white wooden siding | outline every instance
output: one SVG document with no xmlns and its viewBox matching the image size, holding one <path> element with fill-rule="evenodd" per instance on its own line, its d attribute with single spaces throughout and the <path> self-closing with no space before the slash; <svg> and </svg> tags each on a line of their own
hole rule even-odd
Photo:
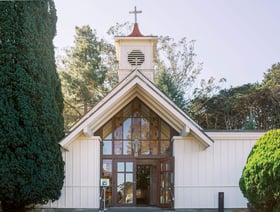
<svg viewBox="0 0 280 212">
<path fill-rule="evenodd" d="M 239 188 L 239 181 L 241 174 L 249 153 L 253 145 L 263 133 L 213 133 L 206 133 L 215 141 L 208 149 L 192 136 L 184 137 L 174 137 L 175 176 L 175 208 L 218 208 L 218 192 L 224 192 L 225 208 L 245 208 L 247 201 L 243 196 Z M 60 199 L 54 203 L 50 203 L 43 207 L 58 208 L 99 208 L 99 189 L 100 167 L 100 142 L 99 137 L 90 137 L 81 136 L 66 147 L 69 151 L 63 152 L 63 158 L 66 163 L 65 168 L 65 180 Z"/>
<path fill-rule="evenodd" d="M 200 142 L 196 141 L 194 137 L 174 137 L 174 144 L 175 168 L 175 208 L 218 208 L 218 192 L 224 192 L 224 204 L 225 208 L 245 208 L 247 201 L 243 196 L 239 188 L 239 180 L 244 166 L 251 149 L 262 133 L 220 133 L 222 132 L 216 133 L 212 132 L 207 134 L 215 141 L 211 146 L 206 149 Z"/>
<path fill-rule="evenodd" d="M 100 137 L 90 137 L 81 136 L 65 148 L 69 151 L 63 151 L 63 158 L 65 162 L 65 177 L 64 184 L 63 188 L 61 192 L 61 196 L 59 200 L 48 204 L 43 206 L 48 208 L 99 208 L 99 189 L 100 167 Z"/>
</svg>

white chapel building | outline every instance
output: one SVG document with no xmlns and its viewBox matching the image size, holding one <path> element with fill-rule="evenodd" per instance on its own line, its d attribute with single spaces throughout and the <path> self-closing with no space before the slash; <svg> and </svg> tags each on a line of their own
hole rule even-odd
<svg viewBox="0 0 280 212">
<path fill-rule="evenodd" d="M 102 208 L 104 204 L 104 185 L 106 207 L 122 207 L 151 206 L 175 209 L 218 208 L 218 195 L 223 194 L 225 208 L 247 208 L 247 201 L 243 196 L 239 188 L 239 179 L 251 148 L 263 133 L 259 132 L 212 132 L 204 130 L 160 91 L 154 84 L 154 71 L 153 66 L 156 52 L 157 36 L 143 36 L 140 32 L 136 21 L 132 32 L 129 36 L 114 37 L 119 65 L 119 84 L 80 120 L 60 143 L 63 148 L 63 156 L 65 163 L 65 178 L 61 196 L 59 200 L 45 206 L 53 208 Z"/>
</svg>

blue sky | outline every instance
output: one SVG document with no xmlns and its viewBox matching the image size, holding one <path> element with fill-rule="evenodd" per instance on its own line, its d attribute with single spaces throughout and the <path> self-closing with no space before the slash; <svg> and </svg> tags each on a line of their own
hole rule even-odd
<svg viewBox="0 0 280 212">
<path fill-rule="evenodd" d="M 136 7 L 143 12 L 138 17 L 138 21 L 141 33 L 145 35 L 167 35 L 177 40 L 185 36 L 189 40 L 196 40 L 195 49 L 197 56 L 196 60 L 203 63 L 203 70 L 201 75 L 204 79 L 212 76 L 218 79 L 223 77 L 227 79 L 226 87 L 241 85 L 247 83 L 261 82 L 263 75 L 271 65 L 280 61 L 280 0 L 55 0 L 58 18 L 57 29 L 57 35 L 54 41 L 56 47 L 61 48 L 73 45 L 75 26 L 89 25 L 96 30 L 99 37 L 113 43 L 113 39 L 106 36 L 106 31 L 117 23 L 134 22 L 134 16 L 128 13 Z"/>
</svg>

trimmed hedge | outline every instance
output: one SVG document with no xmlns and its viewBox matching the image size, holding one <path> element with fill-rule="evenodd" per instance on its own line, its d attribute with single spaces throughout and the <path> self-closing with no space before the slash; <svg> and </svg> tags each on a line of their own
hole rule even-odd
<svg viewBox="0 0 280 212">
<path fill-rule="evenodd" d="M 246 166 L 244 167 L 242 175 L 239 182 L 240 188 L 243 194 L 256 209 L 260 209 L 266 211 L 277 211 L 280 207 L 280 141 L 280 129 L 275 130 L 271 130 L 265 133 L 256 143 L 252 149 L 248 157 Z"/>
</svg>

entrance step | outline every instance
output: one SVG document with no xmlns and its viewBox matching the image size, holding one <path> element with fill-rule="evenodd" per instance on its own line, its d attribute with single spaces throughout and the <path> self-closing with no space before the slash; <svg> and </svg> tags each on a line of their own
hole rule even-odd
<svg viewBox="0 0 280 212">
<path fill-rule="evenodd" d="M 107 211 L 110 212 L 110 211 L 113 212 L 168 212 L 172 210 L 167 209 L 163 209 L 155 207 L 112 207 L 105 210 L 105 212 Z"/>
</svg>

